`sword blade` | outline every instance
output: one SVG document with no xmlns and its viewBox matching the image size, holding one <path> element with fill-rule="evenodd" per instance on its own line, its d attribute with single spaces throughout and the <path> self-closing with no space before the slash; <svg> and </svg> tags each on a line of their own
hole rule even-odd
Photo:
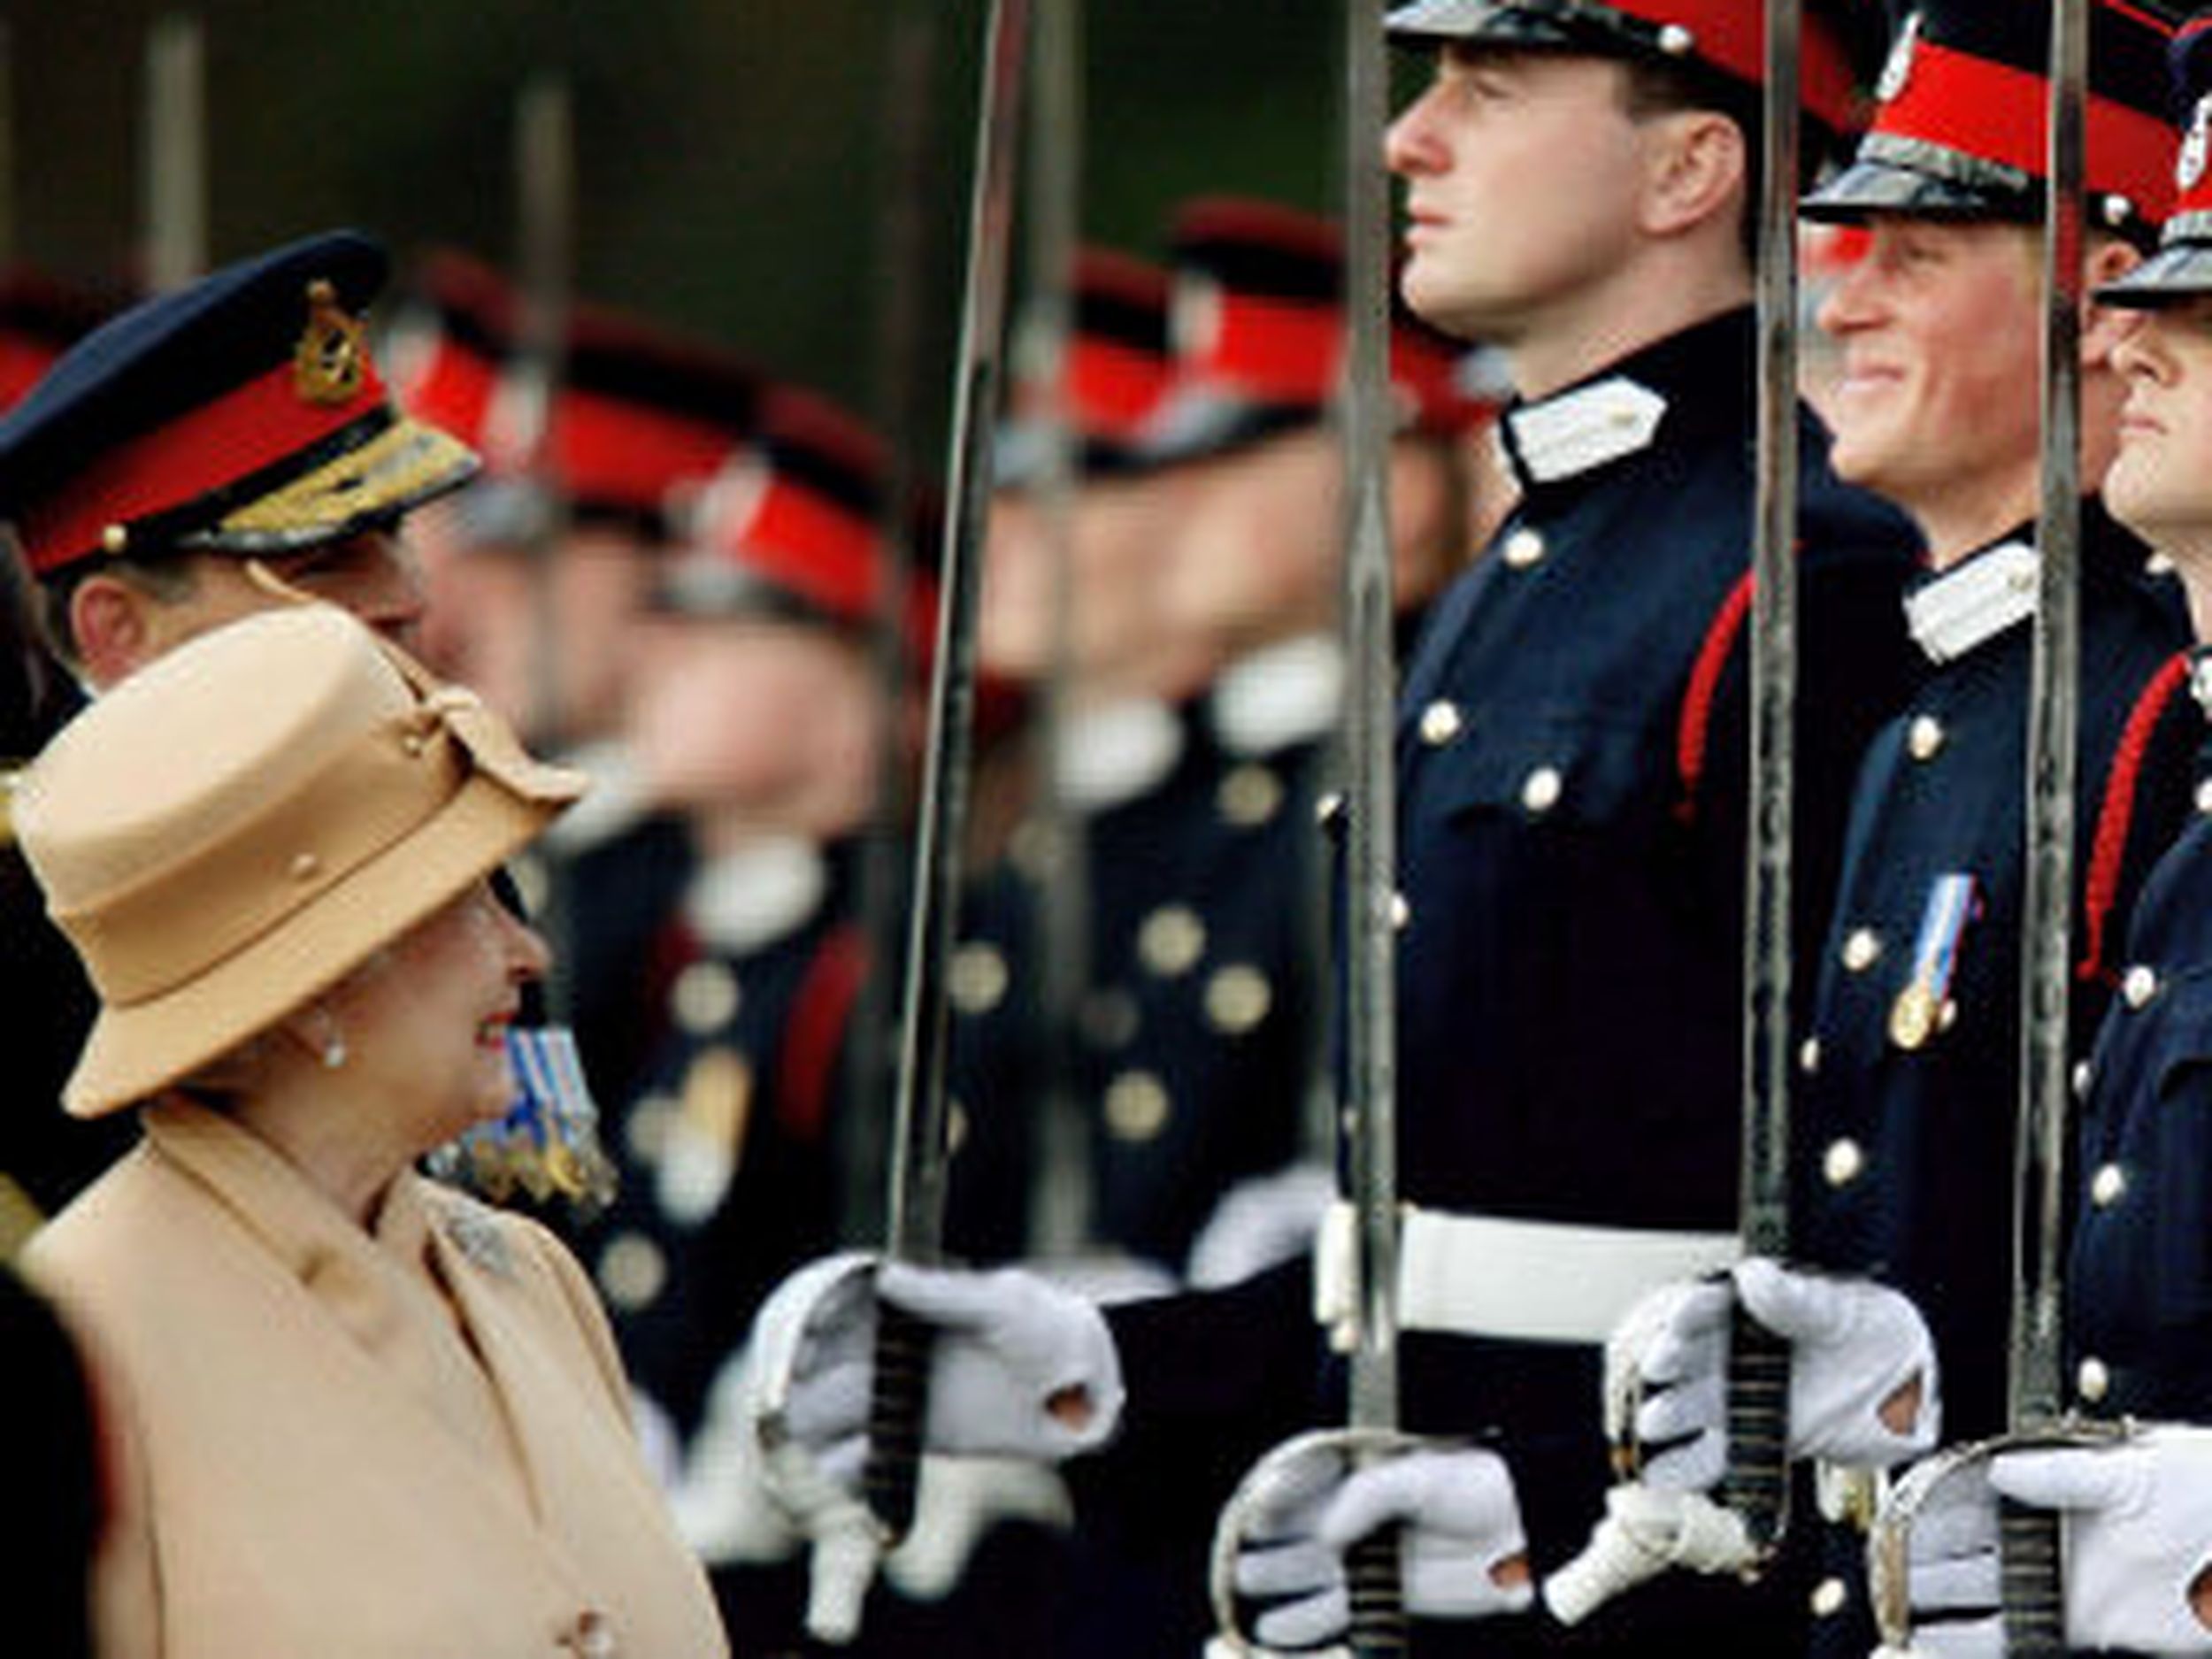
<svg viewBox="0 0 2212 1659">
<path fill-rule="evenodd" d="M 929 702 L 928 743 L 918 814 L 915 889 L 905 964 L 886 1253 L 893 1260 L 928 1265 L 940 1256 L 947 1165 L 944 1051 L 948 1018 L 948 971 L 955 938 L 972 750 L 980 545 L 989 487 L 989 435 L 998 388 L 1023 73 L 1031 23 L 1030 0 L 991 0 L 979 111 L 959 342 L 949 440 L 941 597 Z M 887 1307 L 879 1318 L 864 1489 L 872 1509 L 891 1538 L 902 1537 L 911 1520 L 926 1402 L 927 1329 Z"/>
<path fill-rule="evenodd" d="M 1346 546 L 1342 607 L 1350 683 L 1347 719 L 1348 808 L 1346 864 L 1348 1177 L 1356 1210 L 1355 1345 L 1351 1357 L 1350 1420 L 1354 1429 L 1394 1430 L 1400 1412 L 1395 1297 L 1398 1248 L 1395 1084 L 1395 872 L 1394 589 L 1389 508 L 1389 199 L 1381 144 L 1388 103 L 1385 45 L 1375 0 L 1348 0 L 1345 9 L 1344 185 L 1348 345 L 1341 398 Z M 1362 1540 L 1347 1563 L 1351 1600 L 1349 1645 L 1357 1659 L 1403 1652 L 1407 1638 L 1395 1531 Z"/>
<path fill-rule="evenodd" d="M 1758 275 L 1757 448 L 1750 649 L 1751 811 L 1747 848 L 1744 1068 L 1740 1179 L 1740 1226 L 1745 1254 L 1782 1256 L 1788 1251 L 1789 1059 L 1792 1002 L 1792 856 L 1797 640 L 1797 402 L 1795 199 L 1800 158 L 1801 0 L 1765 0 L 1765 105 Z M 1739 1310 L 1733 1323 L 1727 1395 L 1728 1459 L 1721 1486 L 1721 1501 L 1743 1519 L 1754 1542 L 1764 1551 L 1778 1542 L 1786 1521 L 1789 1347 Z"/>
</svg>

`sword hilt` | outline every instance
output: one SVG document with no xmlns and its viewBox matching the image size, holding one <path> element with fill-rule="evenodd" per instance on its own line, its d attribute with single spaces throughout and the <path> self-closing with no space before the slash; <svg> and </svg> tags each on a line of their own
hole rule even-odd
<svg viewBox="0 0 2212 1659">
<path fill-rule="evenodd" d="M 915 1515 L 925 1425 L 928 1409 L 928 1386 L 933 1333 L 929 1323 L 902 1309 L 879 1301 L 873 1351 L 874 1371 L 867 1425 L 869 1448 L 861 1479 L 864 1502 L 884 1532 L 887 1547 L 894 1546 L 906 1536 Z"/>
<path fill-rule="evenodd" d="M 2062 1659 L 2066 1652 L 2059 1517 L 2056 1511 L 1999 1498 L 2000 1583 L 2007 1659 Z"/>
<path fill-rule="evenodd" d="M 1355 1659 L 1397 1659 L 1408 1651 L 1409 1626 L 1403 1597 L 1400 1555 L 1400 1528 L 1392 1525 L 1351 1544 L 1345 1555 L 1349 1611 L 1348 1648 Z"/>
<path fill-rule="evenodd" d="M 1791 1343 L 1754 1319 L 1740 1302 L 1733 1307 L 1725 1399 L 1726 1462 L 1718 1491 L 1721 1504 L 1741 1519 L 1750 1540 L 1763 1558 L 1771 1554 L 1782 1537 L 1787 1521 L 1787 1436 L 1791 1364 Z"/>
</svg>

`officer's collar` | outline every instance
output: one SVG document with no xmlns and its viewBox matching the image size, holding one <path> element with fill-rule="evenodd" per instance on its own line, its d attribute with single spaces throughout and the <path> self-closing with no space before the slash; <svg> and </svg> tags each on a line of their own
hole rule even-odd
<svg viewBox="0 0 2212 1659">
<path fill-rule="evenodd" d="M 2024 523 L 1943 570 L 1918 579 L 1904 597 L 1909 629 L 1924 653 L 1937 665 L 1956 660 L 2032 617 L 2037 610 L 2039 572 L 2033 521 Z M 2084 583 L 2115 591 L 2129 588 L 2177 604 L 2177 582 L 2152 567 L 2147 548 L 2133 534 L 2113 519 L 2099 496 L 2083 499 L 2079 531 L 2080 566 Z"/>
<path fill-rule="evenodd" d="M 1722 314 L 1647 347 L 1587 379 L 1542 398 L 1510 405 L 1494 430 L 1504 462 L 1524 491 L 1571 480 L 1653 447 L 1666 419 L 1733 419 L 1738 401 L 1716 393 L 1716 361 L 1747 361 L 1752 338 L 1751 312 L 1739 309 Z"/>
<path fill-rule="evenodd" d="M 1187 744 L 1184 726 L 1172 706 L 1153 699 L 1133 698 L 1082 710 L 1069 721 L 1063 735 L 1057 765 L 1058 782 L 1068 803 L 1079 810 L 1095 812 L 1123 804 L 1156 788 L 1173 771 Z"/>
<path fill-rule="evenodd" d="M 1221 672 L 1211 693 L 1209 706 L 1213 729 L 1226 749 L 1243 757 L 1265 757 L 1321 736 L 1334 726 L 1341 707 L 1346 672 L 1342 648 L 1333 636 L 1317 634 L 1276 642 L 1246 655 Z"/>
<path fill-rule="evenodd" d="M 609 741 L 579 747 L 562 757 L 562 763 L 585 772 L 592 782 L 589 790 L 572 807 L 561 814 L 543 834 L 544 842 L 556 853 L 574 856 L 607 844 L 643 822 L 651 807 L 634 756 L 620 741 Z"/>
<path fill-rule="evenodd" d="M 1952 565 L 1916 583 L 1904 600 L 1908 627 L 1915 641 L 1932 663 L 1940 665 L 1964 656 L 2034 615 L 2037 606 L 2039 560 L 2035 548 L 2024 534 L 2014 534 L 1978 549 Z"/>
<path fill-rule="evenodd" d="M 828 860 L 818 843 L 799 837 L 776 837 L 756 841 L 717 856 L 693 874 L 684 897 L 684 915 L 704 945 L 718 954 L 739 955 L 757 951 L 788 936 L 816 916 L 831 887 Z"/>
</svg>

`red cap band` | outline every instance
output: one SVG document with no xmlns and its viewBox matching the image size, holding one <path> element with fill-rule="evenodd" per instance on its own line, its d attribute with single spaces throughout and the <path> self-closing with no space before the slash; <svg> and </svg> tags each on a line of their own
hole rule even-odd
<svg viewBox="0 0 2212 1659">
<path fill-rule="evenodd" d="M 2040 75 L 1922 40 L 1914 48 L 1909 75 L 1897 96 L 1881 105 L 1870 133 L 1908 138 L 2012 168 L 2034 179 L 2044 178 L 2047 168 L 2046 130 L 2048 82 Z M 2170 130 L 2163 122 L 2109 99 L 2092 95 L 2085 109 L 2086 182 L 2093 193 L 2124 195 L 2150 220 L 2162 219 L 2171 198 Z"/>
<path fill-rule="evenodd" d="M 104 453 L 73 480 L 59 496 L 24 513 L 20 526 L 27 562 L 35 573 L 44 573 L 101 549 L 107 528 L 173 510 L 282 463 L 388 403 L 373 364 L 363 351 L 360 386 L 340 403 L 314 401 L 296 389 L 295 366 L 289 361 Z"/>
</svg>

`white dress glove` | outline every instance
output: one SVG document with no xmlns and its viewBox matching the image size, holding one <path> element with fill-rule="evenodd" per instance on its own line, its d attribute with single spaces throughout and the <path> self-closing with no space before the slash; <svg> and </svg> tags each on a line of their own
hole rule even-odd
<svg viewBox="0 0 2212 1659">
<path fill-rule="evenodd" d="M 2020 1502 L 2061 1511 L 2065 1521 L 2065 1603 L 2068 1644 L 2078 1649 L 2118 1648 L 2154 1654 L 2212 1654 L 2212 1631 L 2192 1609 L 2192 1594 L 2212 1567 L 2212 1430 L 2162 1425 L 2114 1447 L 2016 1450 L 1998 1455 L 1988 1477 L 1998 1492 Z"/>
<path fill-rule="evenodd" d="M 934 1326 L 926 1448 L 930 1452 L 1053 1462 L 1102 1443 L 1117 1424 L 1124 1394 L 1118 1362 L 1102 1317 L 1089 1302 L 1017 1269 L 984 1273 L 912 1269 L 850 1252 L 813 1263 L 787 1278 L 759 1310 L 743 1362 L 719 1386 L 676 1507 L 686 1534 L 709 1560 L 764 1561 L 810 1549 L 809 1631 L 822 1641 L 846 1642 L 856 1632 L 863 1600 L 884 1555 L 880 1530 L 856 1494 L 864 1458 L 879 1294 Z M 1056 1482 L 1041 1492 L 999 1470 L 984 1494 L 973 1483 L 936 1481 L 953 1506 L 938 1529 L 918 1517 L 915 1555 L 901 1568 L 919 1592 L 942 1594 L 982 1528 L 982 1509 L 1058 1520 Z"/>
<path fill-rule="evenodd" d="M 1192 1244 L 1187 1271 L 1187 1281 L 1197 1289 L 1218 1288 L 1234 1284 L 1312 1251 L 1324 1216 L 1338 1192 L 1334 1171 L 1322 1164 L 1299 1164 L 1237 1183 L 1224 1194 Z"/>
<path fill-rule="evenodd" d="M 1502 1458 L 1484 1449 L 1402 1450 L 1357 1466 L 1343 1434 L 1325 1432 L 1297 1437 L 1271 1450 L 1247 1476 L 1225 1522 L 1235 1530 L 1233 1578 L 1238 1594 L 1271 1603 L 1256 1621 L 1255 1632 L 1268 1649 L 1315 1647 L 1342 1639 L 1350 1624 L 1344 1554 L 1351 1545 L 1386 1525 L 1398 1525 L 1403 1605 L 1409 1613 L 1433 1618 L 1465 1619 L 1525 1609 L 1533 1600 L 1525 1575 L 1511 1575 L 1502 1585 L 1493 1571 L 1526 1551 L 1525 1540 L 1510 1473 Z"/>
<path fill-rule="evenodd" d="M 2001 1583 L 1996 1502 L 1986 1459 L 1977 1457 L 1957 1463 L 1923 1494 L 1915 1493 L 1912 1523 L 1906 1550 L 1907 1594 L 1911 1626 L 1909 1646 L 1880 1648 L 1881 1659 L 2003 1659 L 2005 1644 L 2000 1605 Z M 1894 1488 L 1900 1495 L 1925 1481 L 1947 1457 L 1914 1469 Z"/>
<path fill-rule="evenodd" d="M 1725 1466 L 1725 1398 L 1731 1315 L 1737 1298 L 1755 1320 L 1792 1343 L 1788 1450 L 1793 1458 L 1816 1457 L 1843 1464 L 1886 1467 L 1932 1448 L 1940 1429 L 1936 1363 L 1931 1335 L 1916 1310 L 1902 1294 L 1870 1282 L 1791 1271 L 1770 1259 L 1754 1257 L 1732 1269 L 1732 1283 L 1717 1280 L 1665 1286 L 1638 1302 L 1607 1348 L 1607 1431 L 1617 1440 L 1632 1417 L 1637 1440 L 1663 1448 L 1646 1456 L 1640 1478 L 1647 1486 L 1701 1491 L 1718 1482 Z M 1901 1434 L 1881 1420 L 1880 1409 L 1897 1391 L 1917 1379 L 1921 1394 L 1912 1425 Z"/>
</svg>

